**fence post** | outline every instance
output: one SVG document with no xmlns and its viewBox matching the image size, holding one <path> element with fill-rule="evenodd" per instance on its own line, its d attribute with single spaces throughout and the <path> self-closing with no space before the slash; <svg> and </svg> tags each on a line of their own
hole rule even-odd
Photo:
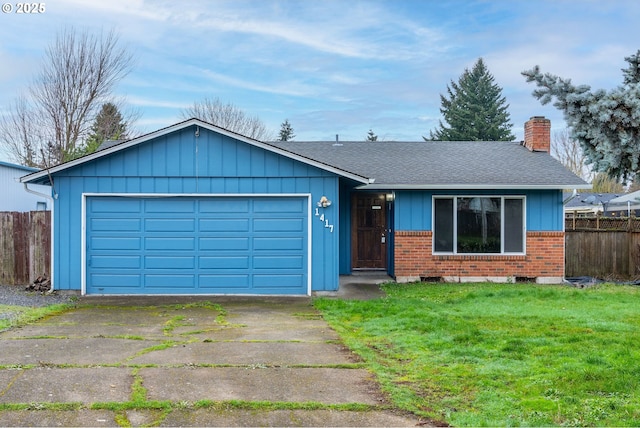
<svg viewBox="0 0 640 428">
<path fill-rule="evenodd" d="M 15 271 L 14 267 L 15 257 L 13 233 L 14 224 L 13 223 L 13 216 L 11 212 L 1 212 L 0 217 L 0 284 L 4 284 L 13 285 L 15 281 Z"/>
</svg>

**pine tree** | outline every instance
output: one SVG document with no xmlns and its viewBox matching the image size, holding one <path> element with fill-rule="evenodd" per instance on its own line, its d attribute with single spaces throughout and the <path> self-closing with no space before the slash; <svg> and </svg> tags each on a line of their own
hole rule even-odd
<svg viewBox="0 0 640 428">
<path fill-rule="evenodd" d="M 378 136 L 370 129 L 367 135 L 366 141 L 376 141 L 378 140 Z"/>
<path fill-rule="evenodd" d="M 511 132 L 511 124 L 505 97 L 502 96 L 502 88 L 494 83 L 495 79 L 487 69 L 482 58 L 479 58 L 470 72 L 467 68 L 456 83 L 452 80 L 447 87 L 448 96 L 441 95 L 441 112 L 447 125 L 445 125 L 440 121 L 439 128 L 434 131 L 430 131 L 430 138 L 424 140 L 457 141 L 511 141 L 516 138 Z"/>
<path fill-rule="evenodd" d="M 111 140 L 125 139 L 127 136 L 127 125 L 118 109 L 116 105 L 112 103 L 105 103 L 95 118 L 93 123 L 90 129 L 90 133 L 83 146 L 77 147 L 74 151 L 69 153 L 67 161 L 73 159 L 95 152 L 104 141 Z"/>
<path fill-rule="evenodd" d="M 571 130 L 571 136 L 580 143 L 588 161 L 596 171 L 605 172 L 618 181 L 636 177 L 640 171 L 640 49 L 635 54 L 624 59 L 629 63 L 629 67 L 623 70 L 623 84 L 609 91 L 601 90 L 592 91 L 588 85 L 573 85 L 570 79 L 564 79 L 548 73 L 542 74 L 539 67 L 522 72 L 528 82 L 535 82 L 538 88 L 533 91 L 533 96 L 546 105 L 555 98 L 553 105 L 563 112 L 566 121 Z"/>
<path fill-rule="evenodd" d="M 295 136 L 293 129 L 290 124 L 287 118 L 281 125 L 281 128 L 279 134 L 279 141 L 288 141 L 292 140 Z"/>
</svg>

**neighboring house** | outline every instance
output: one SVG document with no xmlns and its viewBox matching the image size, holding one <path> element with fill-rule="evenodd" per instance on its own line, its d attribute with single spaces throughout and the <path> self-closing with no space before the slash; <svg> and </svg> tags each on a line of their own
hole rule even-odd
<svg viewBox="0 0 640 428">
<path fill-rule="evenodd" d="M 549 156 L 550 122 L 535 116 L 525 125 L 525 142 L 259 142 L 193 118 L 23 178 L 24 183 L 53 184 L 57 196 L 54 209 L 54 288 L 79 290 L 84 294 L 199 294 L 308 295 L 316 291 L 333 291 L 339 288 L 339 276 L 370 269 L 385 271 L 401 282 L 433 277 L 456 281 L 533 279 L 539 282 L 561 282 L 564 272 L 563 189 L 585 189 L 591 187 Z"/>
<path fill-rule="evenodd" d="M 564 195 L 566 202 L 564 206 L 565 215 L 569 218 L 575 217 L 594 217 L 607 211 L 610 201 L 620 196 L 620 193 L 603 193 L 579 192 L 575 194 L 567 193 Z"/>
<path fill-rule="evenodd" d="M 607 217 L 626 217 L 630 215 L 637 217 L 640 213 L 640 191 L 636 191 L 628 194 L 612 193 L 600 193 L 580 192 L 575 194 L 565 193 L 564 196 L 566 201 L 564 210 L 567 218 L 580 217 L 593 217 L 600 215 Z"/>
<path fill-rule="evenodd" d="M 630 193 L 618 196 L 609 200 L 605 210 L 605 215 L 615 217 L 623 217 L 634 216 L 638 217 L 640 214 L 640 191 L 636 191 Z"/>
<path fill-rule="evenodd" d="M 30 211 L 48 210 L 51 209 L 51 200 L 39 194 L 51 195 L 51 190 L 50 186 L 40 185 L 29 185 L 29 189 L 37 193 L 26 192 L 24 184 L 20 182 L 20 177 L 32 173 L 39 171 L 38 169 L 10 163 L 0 161 L 0 190 L 0 212 L 9 211 L 25 212 Z"/>
</svg>

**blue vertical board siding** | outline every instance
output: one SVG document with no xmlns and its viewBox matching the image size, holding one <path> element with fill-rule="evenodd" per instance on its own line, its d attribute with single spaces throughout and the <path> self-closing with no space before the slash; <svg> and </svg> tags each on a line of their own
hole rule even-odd
<svg viewBox="0 0 640 428">
<path fill-rule="evenodd" d="M 396 191 L 394 204 L 395 214 L 394 219 L 395 225 L 394 229 L 407 231 L 414 230 L 431 230 L 431 199 L 432 193 L 428 191 Z"/>
<path fill-rule="evenodd" d="M 352 273 L 352 265 L 351 254 L 352 250 L 351 225 L 351 215 L 352 211 L 351 200 L 353 183 L 349 182 L 346 180 L 340 180 L 340 217 L 339 222 L 341 226 L 340 231 L 339 262 L 339 271 L 341 275 L 346 275 Z"/>
<path fill-rule="evenodd" d="M 311 278 L 312 290 L 337 290 L 339 282 L 339 221 L 337 217 L 340 205 L 337 175 L 205 129 L 200 129 L 200 137 L 195 138 L 195 126 L 182 129 L 56 173 L 53 177 L 58 197 L 55 201 L 54 250 L 54 278 L 56 289 L 80 290 L 82 282 L 82 193 L 123 194 L 127 193 L 146 194 L 269 194 L 311 194 Z M 333 232 L 315 217 L 315 204 L 324 195 L 334 203 L 324 211 L 334 228 Z"/>
<path fill-rule="evenodd" d="M 395 205 L 395 229 L 408 231 L 431 230 L 432 224 L 432 196 L 437 195 L 506 195 L 526 196 L 526 222 L 528 231 L 563 231 L 563 219 L 562 190 L 525 190 L 521 191 L 511 190 L 452 190 L 450 191 L 396 191 Z"/>
</svg>

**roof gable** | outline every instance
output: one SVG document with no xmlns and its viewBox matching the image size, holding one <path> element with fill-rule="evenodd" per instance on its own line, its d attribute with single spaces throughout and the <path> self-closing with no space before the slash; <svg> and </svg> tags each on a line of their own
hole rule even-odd
<svg viewBox="0 0 640 428">
<path fill-rule="evenodd" d="M 223 137 L 227 137 L 247 146 L 253 148 L 261 149 L 273 154 L 317 168 L 332 173 L 349 178 L 361 183 L 369 183 L 369 178 L 342 170 L 332 165 L 323 163 L 313 159 L 308 158 L 273 145 L 255 140 L 202 121 L 198 119 L 190 119 L 185 121 L 133 139 L 111 145 L 99 151 L 85 156 L 53 167 L 49 169 L 34 173 L 22 178 L 21 182 L 32 182 L 39 183 L 48 182 L 52 175 L 65 173 L 73 175 L 82 175 L 82 169 L 91 168 L 91 164 L 102 159 L 114 158 L 130 149 L 146 147 L 149 151 L 147 143 L 159 144 L 172 134 L 181 133 L 186 134 L 191 133 L 189 138 L 198 140 L 200 133 L 205 131 L 217 134 Z M 179 175 L 179 167 L 177 171 L 169 175 Z M 162 156 L 161 150 L 157 150 L 158 156 Z M 197 152 L 200 148 L 196 147 L 192 154 Z M 150 174 L 154 173 L 152 165 L 148 165 L 152 168 Z M 174 162 L 180 162 L 176 158 Z M 207 171 L 199 171 L 203 174 Z"/>
</svg>

